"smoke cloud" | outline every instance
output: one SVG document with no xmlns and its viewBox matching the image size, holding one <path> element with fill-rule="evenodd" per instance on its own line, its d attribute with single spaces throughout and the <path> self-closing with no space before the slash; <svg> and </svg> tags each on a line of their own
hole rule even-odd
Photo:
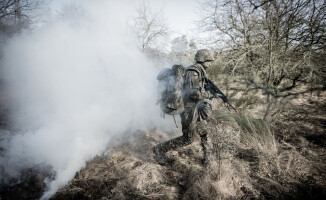
<svg viewBox="0 0 326 200">
<path fill-rule="evenodd" d="M 3 49 L 2 75 L 7 87 L 10 101 L 10 109 L 12 125 L 12 130 L 4 135 L 9 137 L 0 144 L 4 149 L 0 159 L 1 175 L 0 180 L 4 181 L 7 177 L 17 177 L 22 169 L 35 166 L 50 166 L 56 174 L 54 181 L 48 181 L 48 189 L 42 198 L 47 199 L 61 186 L 67 183 L 80 168 L 84 166 L 86 161 L 103 152 L 111 138 L 125 132 L 128 129 L 145 128 L 153 125 L 162 126 L 162 121 L 172 128 L 173 120 L 161 120 L 159 108 L 156 104 L 156 76 L 159 70 L 136 47 L 135 40 L 127 27 L 128 15 L 132 8 L 126 1 L 112 1 L 92 0 L 66 5 L 52 20 L 42 24 L 38 29 L 32 32 L 26 32 L 9 41 Z"/>
</svg>

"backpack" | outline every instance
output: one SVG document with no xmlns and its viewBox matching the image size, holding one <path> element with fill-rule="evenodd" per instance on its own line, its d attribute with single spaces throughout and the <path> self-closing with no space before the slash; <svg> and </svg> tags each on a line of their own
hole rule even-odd
<svg viewBox="0 0 326 200">
<path fill-rule="evenodd" d="M 184 109 L 184 102 L 182 97 L 182 93 L 186 71 L 186 69 L 181 65 L 173 65 L 172 68 L 166 68 L 160 71 L 160 72 L 157 77 L 158 82 L 159 82 L 158 86 L 159 94 L 158 103 L 163 113 L 171 115 L 176 115 L 181 113 Z"/>
</svg>

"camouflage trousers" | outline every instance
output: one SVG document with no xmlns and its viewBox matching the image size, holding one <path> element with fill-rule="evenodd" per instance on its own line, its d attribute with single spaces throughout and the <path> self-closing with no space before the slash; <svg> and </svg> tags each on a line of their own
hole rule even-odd
<svg viewBox="0 0 326 200">
<path fill-rule="evenodd" d="M 205 99 L 200 101 L 192 107 L 186 107 L 184 111 L 180 114 L 181 118 L 182 130 L 183 135 L 179 137 L 175 138 L 159 144 L 156 146 L 164 153 L 170 150 L 174 149 L 191 144 L 194 140 L 196 135 L 194 134 L 199 134 L 201 138 L 201 145 L 203 149 L 205 160 L 211 153 L 211 143 L 209 131 L 206 120 L 211 116 L 212 112 L 212 103 L 209 99 Z"/>
</svg>

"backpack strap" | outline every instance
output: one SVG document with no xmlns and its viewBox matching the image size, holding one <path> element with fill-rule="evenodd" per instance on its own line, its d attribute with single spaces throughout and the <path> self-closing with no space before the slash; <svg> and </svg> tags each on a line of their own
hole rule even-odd
<svg viewBox="0 0 326 200">
<path fill-rule="evenodd" d="M 199 79 L 202 81 L 203 85 L 205 83 L 205 79 L 207 76 L 206 72 L 202 66 L 202 65 L 198 63 L 193 65 L 192 65 L 186 68 L 188 69 L 185 70 L 190 71 L 194 71 L 199 74 Z"/>
<path fill-rule="evenodd" d="M 194 71 L 198 73 L 200 77 L 201 78 L 202 78 L 202 74 L 200 70 L 194 65 L 190 65 L 192 66 L 187 67 L 186 71 Z"/>
</svg>

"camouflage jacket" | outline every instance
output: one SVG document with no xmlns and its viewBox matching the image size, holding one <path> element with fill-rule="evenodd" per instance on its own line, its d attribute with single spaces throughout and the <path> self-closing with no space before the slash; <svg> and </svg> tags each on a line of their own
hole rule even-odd
<svg viewBox="0 0 326 200">
<path fill-rule="evenodd" d="M 208 99 L 212 98 L 212 96 L 211 92 L 205 90 L 205 87 L 204 87 L 206 83 L 205 79 L 207 76 L 206 72 L 202 65 L 199 63 L 194 63 L 196 64 L 190 66 L 186 69 L 186 73 L 184 85 L 184 90 L 183 95 L 185 102 L 185 107 L 191 107 L 199 101 L 204 99 Z"/>
</svg>

